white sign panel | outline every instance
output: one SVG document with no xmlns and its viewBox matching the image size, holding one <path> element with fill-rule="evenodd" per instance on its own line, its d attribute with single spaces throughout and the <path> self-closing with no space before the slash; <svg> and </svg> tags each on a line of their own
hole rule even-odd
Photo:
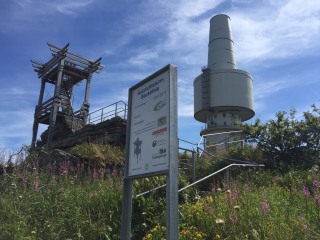
<svg viewBox="0 0 320 240">
<path fill-rule="evenodd" d="M 164 171 L 168 170 L 169 166 L 169 155 L 170 107 L 170 76 L 169 70 L 157 76 L 156 76 L 132 91 L 131 98 L 131 117 L 130 121 L 131 125 L 130 131 L 128 176 L 132 176 Z"/>
</svg>

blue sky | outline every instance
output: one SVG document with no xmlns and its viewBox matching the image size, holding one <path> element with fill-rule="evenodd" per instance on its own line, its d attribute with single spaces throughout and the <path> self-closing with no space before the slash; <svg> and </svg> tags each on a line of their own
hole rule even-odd
<svg viewBox="0 0 320 240">
<path fill-rule="evenodd" d="M 50 53 L 47 42 L 60 46 L 70 43 L 69 50 L 92 59 L 102 58 L 102 63 L 105 67 L 101 73 L 93 75 L 90 98 L 91 111 L 120 100 L 127 101 L 128 88 L 135 84 L 169 63 L 178 66 L 178 87 L 179 137 L 192 142 L 198 142 L 200 138 L 199 133 L 203 126 L 193 118 L 193 79 L 201 73 L 201 67 L 207 64 L 209 21 L 212 16 L 222 13 L 230 15 L 235 46 L 235 55 L 238 69 L 245 70 L 254 77 L 255 115 L 265 121 L 274 117 L 275 113 L 282 110 L 289 111 L 293 106 L 300 113 L 311 109 L 310 105 L 314 103 L 320 106 L 320 1 L 286 0 L 119 0 L 0 0 L 0 149 L 17 150 L 23 144 L 29 145 L 31 141 L 34 109 L 39 95 L 40 82 L 30 63 L 30 59 L 44 63 L 50 59 Z"/>
</svg>

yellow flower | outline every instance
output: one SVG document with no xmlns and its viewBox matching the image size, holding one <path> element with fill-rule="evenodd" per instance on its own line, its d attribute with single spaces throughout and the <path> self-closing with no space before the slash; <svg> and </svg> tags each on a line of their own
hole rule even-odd
<svg viewBox="0 0 320 240">
<path fill-rule="evenodd" d="M 220 239 L 221 238 L 219 234 L 216 234 L 215 239 Z"/>
</svg>

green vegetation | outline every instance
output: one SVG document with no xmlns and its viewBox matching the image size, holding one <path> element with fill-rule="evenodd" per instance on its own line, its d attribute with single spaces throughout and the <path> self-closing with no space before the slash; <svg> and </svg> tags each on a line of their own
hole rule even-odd
<svg viewBox="0 0 320 240">
<path fill-rule="evenodd" d="M 320 163 L 320 109 L 313 105 L 311 106 L 313 111 L 304 112 L 302 121 L 296 118 L 296 109 L 291 109 L 289 116 L 283 111 L 276 114 L 276 120 L 270 120 L 263 124 L 261 122 L 258 118 L 253 125 L 246 124 L 242 124 L 242 126 L 247 142 L 254 143 L 257 145 L 257 149 L 260 153 L 261 159 L 256 159 L 264 163 L 267 167 L 284 173 L 293 169 L 309 169 L 314 165 Z"/>
<path fill-rule="evenodd" d="M 179 193 L 179 218 L 180 239 L 212 240 L 217 239 L 320 239 L 320 200 L 319 141 L 320 129 L 319 110 L 314 106 L 313 113 L 304 113 L 305 119 L 299 121 L 294 118 L 294 110 L 288 118 L 285 113 L 276 114 L 277 120 L 271 120 L 264 124 L 258 121 L 252 126 L 244 125 L 247 141 L 255 143 L 241 148 L 234 148 L 214 159 L 206 157 L 198 159 L 196 165 L 196 174 L 198 179 L 229 164 L 223 158 L 231 158 L 266 164 L 266 168 L 262 169 L 234 167 L 230 172 L 230 181 L 229 186 L 224 179 L 224 172 L 194 187 Z M 114 240 L 119 239 L 121 219 L 123 149 L 105 145 L 83 144 L 73 148 L 70 152 L 81 160 L 77 163 L 66 161 L 56 172 L 49 168 L 40 169 L 36 166 L 30 169 L 16 168 L 13 174 L 0 174 L 0 239 L 54 239 L 110 239 Z M 155 240 L 165 239 L 165 187 L 133 199 L 132 239 Z M 165 184 L 165 176 L 134 180 L 134 196 L 140 193 Z M 179 188 L 187 185 L 190 180 L 190 172 L 186 171 L 179 175 Z M 184 159 L 191 159 L 186 152 L 179 156 Z M 83 159 L 90 159 L 88 164 Z"/>
</svg>

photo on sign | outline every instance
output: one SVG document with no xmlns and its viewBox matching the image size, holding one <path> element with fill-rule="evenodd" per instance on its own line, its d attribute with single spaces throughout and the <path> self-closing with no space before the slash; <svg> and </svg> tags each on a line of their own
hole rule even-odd
<svg viewBox="0 0 320 240">
<path fill-rule="evenodd" d="M 157 123 L 157 127 L 160 127 L 167 124 L 167 116 L 165 115 L 166 116 L 162 116 L 158 118 Z"/>
</svg>

